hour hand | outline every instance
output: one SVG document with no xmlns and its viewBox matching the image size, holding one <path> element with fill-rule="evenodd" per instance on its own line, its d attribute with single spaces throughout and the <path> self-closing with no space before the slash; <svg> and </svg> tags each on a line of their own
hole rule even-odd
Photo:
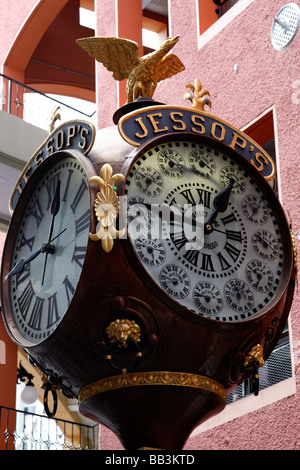
<svg viewBox="0 0 300 470">
<path fill-rule="evenodd" d="M 214 210 L 211 214 L 206 223 L 204 227 L 204 231 L 206 234 L 211 232 L 212 230 L 213 232 L 212 224 L 216 218 L 218 214 L 218 213 L 222 213 L 225 212 L 228 206 L 230 194 L 234 183 L 235 182 L 231 179 L 229 184 L 219 193 L 215 196 L 213 203 L 215 209 Z"/>
<path fill-rule="evenodd" d="M 6 275 L 5 280 L 9 279 L 11 276 L 16 275 L 22 272 L 24 268 L 25 265 L 29 263 L 33 260 L 41 253 L 52 253 L 54 248 L 51 244 L 54 240 L 60 236 L 66 229 L 66 228 L 63 230 L 57 235 L 53 238 L 47 243 L 43 243 L 40 249 L 37 250 L 30 255 L 26 258 L 21 258 L 8 274 Z"/>
</svg>

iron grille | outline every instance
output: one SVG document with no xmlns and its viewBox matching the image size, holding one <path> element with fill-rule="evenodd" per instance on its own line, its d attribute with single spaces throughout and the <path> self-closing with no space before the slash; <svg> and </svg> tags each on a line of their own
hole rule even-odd
<svg viewBox="0 0 300 470">
<path fill-rule="evenodd" d="M 0 450 L 96 450 L 98 447 L 98 424 L 90 426 L 59 419 L 49 418 L 45 416 L 4 407 L 0 407 Z"/>
<path fill-rule="evenodd" d="M 287 337 L 285 337 L 277 346 L 270 355 L 264 366 L 259 369 L 259 389 L 260 391 L 268 387 L 291 377 L 292 375 L 292 369 L 290 353 L 290 345 Z M 227 398 L 227 405 L 242 398 L 252 393 L 251 386 L 251 380 L 248 379 L 229 394 Z"/>
</svg>

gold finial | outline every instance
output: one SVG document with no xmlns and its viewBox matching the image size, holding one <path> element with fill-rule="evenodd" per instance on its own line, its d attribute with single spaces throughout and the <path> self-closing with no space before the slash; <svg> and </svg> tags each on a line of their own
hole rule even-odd
<svg viewBox="0 0 300 470">
<path fill-rule="evenodd" d="M 192 108 L 195 108 L 203 111 L 206 104 L 210 109 L 211 107 L 211 100 L 207 97 L 211 95 L 210 94 L 207 89 L 202 90 L 202 85 L 199 79 L 197 77 L 194 81 L 194 85 L 190 83 L 186 85 L 186 87 L 191 89 L 192 93 L 188 92 L 184 94 L 183 99 L 185 100 L 189 99 L 192 103 Z"/>
<path fill-rule="evenodd" d="M 57 105 L 53 107 L 52 113 L 50 119 L 49 129 L 49 133 L 50 133 L 54 130 L 55 124 L 56 121 L 61 119 L 61 117 L 58 111 L 60 108 L 61 107 Z"/>
<path fill-rule="evenodd" d="M 100 226 L 96 234 L 89 234 L 90 239 L 94 241 L 102 240 L 101 244 L 103 249 L 108 253 L 112 250 L 114 243 L 113 239 L 124 237 L 126 230 L 125 228 L 120 231 L 115 230 L 115 224 L 119 211 L 119 199 L 114 188 L 115 181 L 119 179 L 124 180 L 124 175 L 120 174 L 112 175 L 113 171 L 111 166 L 108 163 L 102 166 L 100 173 L 101 176 L 95 176 L 89 179 L 89 183 L 96 182 L 98 185 L 100 190 L 97 194 L 94 205 L 95 214 Z"/>
<path fill-rule="evenodd" d="M 135 321 L 126 319 L 117 319 L 111 322 L 106 329 L 106 331 L 111 342 L 111 343 L 119 341 L 124 347 L 127 347 L 127 341 L 131 339 L 136 342 L 140 342 L 140 337 L 141 331 L 139 325 Z"/>
<path fill-rule="evenodd" d="M 258 367 L 262 367 L 265 363 L 264 359 L 263 358 L 263 348 L 260 344 L 256 344 L 258 345 L 254 346 L 245 358 L 244 367 L 250 369 L 253 365 L 253 363 L 256 363 Z"/>
<path fill-rule="evenodd" d="M 180 36 L 176 36 L 173 38 L 167 38 L 159 49 L 142 57 L 139 57 L 139 47 L 137 43 L 128 39 L 111 37 L 93 37 L 77 39 L 77 44 L 90 55 L 105 66 L 108 70 L 113 72 L 113 76 L 115 80 L 122 80 L 127 78 L 126 94 L 127 104 L 139 98 L 144 97 L 152 98 L 158 82 L 170 77 L 184 70 L 185 67 L 177 56 L 169 52 L 178 41 Z"/>
</svg>

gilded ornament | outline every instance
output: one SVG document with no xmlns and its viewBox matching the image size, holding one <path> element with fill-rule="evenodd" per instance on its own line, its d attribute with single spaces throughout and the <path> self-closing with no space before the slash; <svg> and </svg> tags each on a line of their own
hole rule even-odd
<svg viewBox="0 0 300 470">
<path fill-rule="evenodd" d="M 185 67 L 177 56 L 169 52 L 178 41 L 180 36 L 176 36 L 173 38 L 167 38 L 157 50 L 139 58 L 139 45 L 135 42 L 124 38 L 108 37 L 92 37 L 77 39 L 77 44 L 91 56 L 104 65 L 108 70 L 113 72 L 113 76 L 115 80 L 120 80 L 127 79 L 126 92 L 127 104 L 139 98 L 145 97 L 152 98 L 154 92 L 158 83 L 184 70 Z"/>
<path fill-rule="evenodd" d="M 199 79 L 197 77 L 194 81 L 194 84 L 187 84 L 186 87 L 191 89 L 192 93 L 188 92 L 184 94 L 183 99 L 185 100 L 189 99 L 192 103 L 191 107 L 200 110 L 204 111 L 204 109 L 205 105 L 209 106 L 210 109 L 211 107 L 211 101 L 209 97 L 207 97 L 211 95 L 207 89 L 202 90 L 202 85 Z"/>
<path fill-rule="evenodd" d="M 153 386 L 157 385 L 164 386 L 180 386 L 208 391 L 220 396 L 225 402 L 226 398 L 226 392 L 223 386 L 214 380 L 207 377 L 191 373 L 164 371 L 151 371 L 147 372 L 136 372 L 105 378 L 85 386 L 80 392 L 79 397 L 79 403 L 97 394 L 122 388 L 141 386 Z"/>
<path fill-rule="evenodd" d="M 112 250 L 114 243 L 114 239 L 124 237 L 126 230 L 125 228 L 120 231 L 116 230 L 115 225 L 119 210 L 119 199 L 114 188 L 115 182 L 119 179 L 124 181 L 124 175 L 120 174 L 112 175 L 113 171 L 111 166 L 108 163 L 102 166 L 100 173 L 101 176 L 95 176 L 89 179 L 89 183 L 96 182 L 98 185 L 100 190 L 97 194 L 94 204 L 94 209 L 95 215 L 99 223 L 99 228 L 95 234 L 90 233 L 89 237 L 91 240 L 96 241 L 101 240 L 101 244 L 104 251 L 108 253 Z"/>
<path fill-rule="evenodd" d="M 116 319 L 110 323 L 106 329 L 106 331 L 111 342 L 112 343 L 116 342 L 120 342 L 124 347 L 127 347 L 127 341 L 132 340 L 136 342 L 140 342 L 140 337 L 141 331 L 139 325 L 135 321 L 126 319 Z"/>
<path fill-rule="evenodd" d="M 295 239 L 294 231 L 292 225 L 292 221 L 290 216 L 289 214 L 290 219 L 290 223 L 289 225 L 291 237 L 293 250 L 294 267 L 294 271 L 296 276 L 296 283 L 298 280 L 297 276 L 298 274 L 298 270 L 297 253 L 297 249 Z"/>
<path fill-rule="evenodd" d="M 263 347 L 259 344 L 257 344 L 257 345 L 253 347 L 246 357 L 243 366 L 248 369 L 253 367 L 253 363 L 256 363 L 258 367 L 262 367 L 265 363 L 264 359 L 263 358 Z"/>
</svg>

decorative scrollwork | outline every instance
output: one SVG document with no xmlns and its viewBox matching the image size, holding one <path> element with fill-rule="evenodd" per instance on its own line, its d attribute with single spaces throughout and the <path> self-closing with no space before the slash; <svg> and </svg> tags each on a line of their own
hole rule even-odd
<svg viewBox="0 0 300 470">
<path fill-rule="evenodd" d="M 89 179 L 89 183 L 96 182 L 98 185 L 100 190 L 97 194 L 94 204 L 95 215 L 99 223 L 99 230 L 94 234 L 90 233 L 90 239 L 94 241 L 101 240 L 101 244 L 104 251 L 108 253 L 112 250 L 114 243 L 114 239 L 123 237 L 126 232 L 125 228 L 120 231 L 116 230 L 115 225 L 119 210 L 119 199 L 114 188 L 115 182 L 119 179 L 124 181 L 124 174 L 117 174 L 113 175 L 112 167 L 108 164 L 104 164 L 101 169 L 100 174 L 102 176 L 95 176 Z"/>
</svg>

